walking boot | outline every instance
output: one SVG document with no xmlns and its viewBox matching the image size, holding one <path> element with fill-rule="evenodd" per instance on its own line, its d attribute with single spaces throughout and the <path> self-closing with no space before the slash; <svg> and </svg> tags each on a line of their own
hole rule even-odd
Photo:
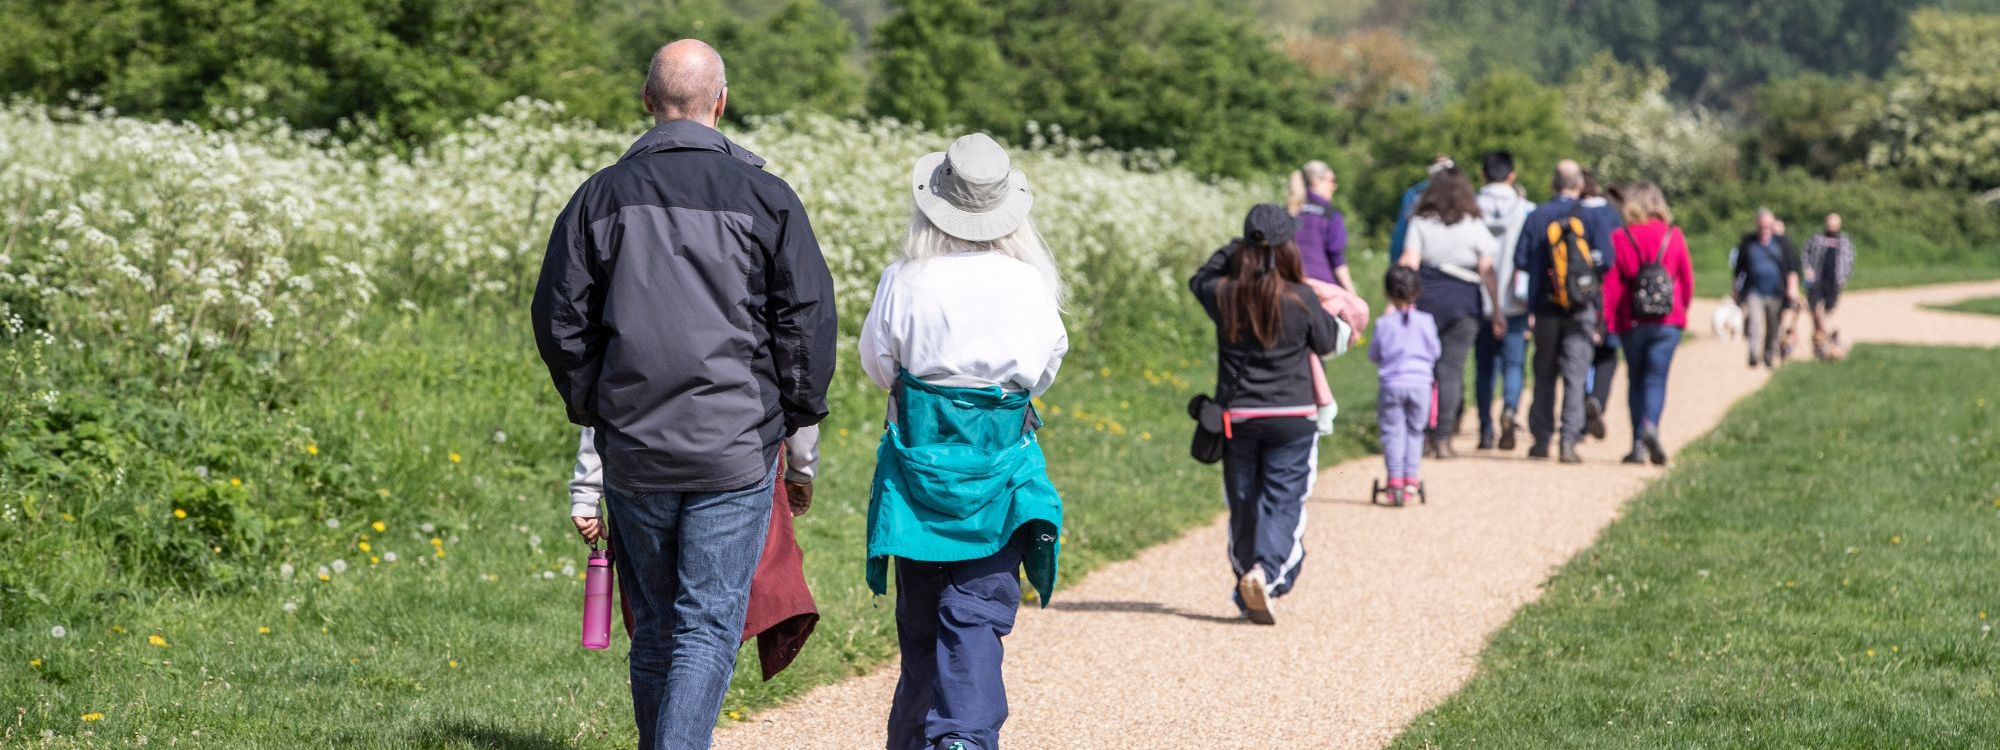
<svg viewBox="0 0 2000 750">
<path fill-rule="evenodd" d="M 1586 397 L 1585 401 L 1586 411 L 1586 418 L 1585 431 L 1590 437 L 1601 440 L 1605 438 L 1607 431 L 1602 418 L 1603 414 L 1603 406 L 1596 398 Z"/>
<path fill-rule="evenodd" d="M 1650 455 L 1651 462 L 1656 465 L 1665 466 L 1668 462 L 1668 457 L 1660 440 L 1656 426 L 1648 425 L 1642 430 L 1641 442 Z"/>
<path fill-rule="evenodd" d="M 1516 420 L 1516 410 L 1512 408 L 1503 409 L 1501 431 L 1497 449 L 1504 451 L 1513 451 L 1516 447 L 1516 434 L 1518 427 Z"/>
<path fill-rule="evenodd" d="M 1548 459 L 1550 456 L 1550 447 L 1547 441 L 1543 440 L 1538 440 L 1528 449 L 1527 456 L 1531 459 Z"/>
<path fill-rule="evenodd" d="M 1455 459 L 1458 455 L 1452 445 L 1452 439 L 1449 435 L 1435 440 L 1434 457 L 1440 459 Z"/>
<path fill-rule="evenodd" d="M 1648 455 L 1645 448 L 1637 441 L 1635 441 L 1630 452 L 1621 459 L 1621 464 L 1634 465 L 1643 465 L 1647 460 Z"/>
<path fill-rule="evenodd" d="M 1584 460 L 1576 453 L 1575 444 L 1564 442 L 1560 447 L 1560 451 L 1559 462 L 1565 464 L 1580 464 Z"/>
<path fill-rule="evenodd" d="M 1486 451 L 1494 449 L 1495 445 L 1495 438 L 1493 433 L 1489 431 L 1482 431 L 1477 446 L 1477 450 Z"/>
</svg>

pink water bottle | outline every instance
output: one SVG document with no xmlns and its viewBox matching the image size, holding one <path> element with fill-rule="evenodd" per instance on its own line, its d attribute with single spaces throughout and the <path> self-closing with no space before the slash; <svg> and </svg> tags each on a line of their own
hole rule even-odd
<svg viewBox="0 0 2000 750">
<path fill-rule="evenodd" d="M 612 594 L 613 576 L 608 553 L 594 548 L 588 557 L 581 643 L 585 649 L 601 650 L 609 647 L 612 610 Z"/>
</svg>

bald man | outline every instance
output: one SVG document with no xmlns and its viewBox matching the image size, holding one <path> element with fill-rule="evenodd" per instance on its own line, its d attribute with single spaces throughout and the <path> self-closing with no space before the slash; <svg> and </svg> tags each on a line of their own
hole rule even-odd
<svg viewBox="0 0 2000 750">
<path fill-rule="evenodd" d="M 1551 271 L 1557 245 L 1551 238 L 1552 225 L 1559 230 L 1573 220 L 1582 225 L 1582 238 L 1592 250 L 1611 247 L 1610 238 L 1614 227 L 1606 212 L 1587 211 L 1583 205 L 1584 176 L 1581 166 L 1571 159 L 1557 164 L 1552 183 L 1554 198 L 1531 211 L 1514 248 L 1516 273 L 1527 275 L 1533 346 L 1534 394 L 1529 417 L 1529 428 L 1533 442 L 1528 457 L 1544 460 L 1550 456 L 1551 440 L 1559 436 L 1560 460 L 1564 463 L 1582 462 L 1574 447 L 1581 441 L 1586 425 L 1587 379 L 1596 345 L 1603 340 L 1601 299 L 1578 299 L 1567 307 L 1557 304 Z M 1596 273 L 1592 263 L 1568 264 L 1571 275 Z M 1558 385 L 1560 389 L 1560 424 L 1557 420 Z"/>
<path fill-rule="evenodd" d="M 618 161 L 585 181 L 556 220 L 533 302 L 532 319 L 538 347 L 572 422 L 592 429 L 592 448 L 601 461 L 602 503 L 612 519 L 607 531 L 593 507 L 573 507 L 573 521 L 586 540 L 611 539 L 622 593 L 633 614 L 630 678 L 641 750 L 705 750 L 733 672 L 753 577 L 770 527 L 780 448 L 790 449 L 785 480 L 795 515 L 809 504 L 817 423 L 827 414 L 826 392 L 834 369 L 837 330 L 832 279 L 798 196 L 784 181 L 761 170 L 765 162 L 716 131 L 729 99 L 724 63 L 714 49 L 697 40 L 679 40 L 657 51 L 641 92 L 645 108 L 657 122 Z"/>
</svg>

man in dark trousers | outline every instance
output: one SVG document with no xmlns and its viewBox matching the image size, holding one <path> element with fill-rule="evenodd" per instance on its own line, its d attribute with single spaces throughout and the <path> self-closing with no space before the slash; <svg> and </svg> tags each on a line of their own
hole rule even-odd
<svg viewBox="0 0 2000 750">
<path fill-rule="evenodd" d="M 1514 268 L 1527 275 L 1530 284 L 1529 303 L 1533 341 L 1534 395 L 1529 417 L 1529 429 L 1533 440 L 1528 457 L 1544 460 L 1550 456 L 1550 440 L 1557 434 L 1556 403 L 1558 380 L 1561 386 L 1560 458 L 1563 463 L 1581 463 L 1575 447 L 1583 436 L 1586 418 L 1586 380 L 1591 367 L 1594 347 L 1603 340 L 1601 311 L 1596 304 L 1579 301 L 1567 308 L 1558 305 L 1551 272 L 1555 247 L 1550 235 L 1551 225 L 1574 218 L 1583 225 L 1583 237 L 1592 249 L 1610 247 L 1612 226 L 1601 212 L 1586 211 L 1581 203 L 1584 181 L 1581 165 L 1570 159 L 1558 163 L 1552 185 L 1556 196 L 1530 213 L 1516 242 Z"/>
<path fill-rule="evenodd" d="M 654 56 L 642 94 L 655 123 L 620 159 L 581 186 L 555 223 L 533 302 L 533 325 L 539 350 L 573 423 L 593 428 L 621 591 L 634 615 L 629 681 L 643 750 L 707 749 L 733 670 L 752 580 L 767 534 L 781 446 L 791 449 L 786 482 L 795 513 L 809 503 L 816 425 L 827 414 L 826 391 L 833 374 L 837 335 L 833 282 L 800 200 L 784 181 L 761 170 L 764 162 L 715 130 L 729 100 L 723 62 L 715 50 L 699 40 L 678 40 Z M 593 541 L 605 533 L 595 518 L 577 517 L 578 530 Z"/>
</svg>

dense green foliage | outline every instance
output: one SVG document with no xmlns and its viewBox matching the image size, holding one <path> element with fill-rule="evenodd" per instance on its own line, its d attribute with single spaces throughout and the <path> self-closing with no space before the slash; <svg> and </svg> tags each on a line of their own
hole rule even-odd
<svg viewBox="0 0 2000 750">
<path fill-rule="evenodd" d="M 228 125 L 228 109 L 247 108 L 303 128 L 335 128 L 348 121 L 397 136 L 435 137 L 453 124 L 521 96 L 565 103 L 572 112 L 608 125 L 639 120 L 638 91 L 651 50 L 677 36 L 700 34 L 731 43 L 734 69 L 759 81 L 736 98 L 741 114 L 803 109 L 849 114 L 859 105 L 860 78 L 851 65 L 852 32 L 835 14 L 808 0 L 799 0 L 758 21 L 746 21 L 712 0 L 690 0 L 663 6 L 602 0 L 337 0 L 189 0 L 185 2 L 120 2 L 113 0 L 0 0 L 0 89 L 54 101 L 82 91 L 115 110 Z"/>
<path fill-rule="evenodd" d="M 2000 586 L 1977 561 L 2000 556 L 2000 485 L 1991 469 L 2000 457 L 2000 371 L 1990 350 L 1861 347 L 1843 364 L 1788 368 L 1682 456 L 1681 464 L 1639 496 L 1591 548 L 1574 558 L 1489 644 L 1474 679 L 1458 694 L 1414 721 L 1392 747 L 1597 748 L 1720 747 L 1972 747 L 2000 734 L 1994 629 L 2000 622 Z"/>
<path fill-rule="evenodd" d="M 1016 137 L 1030 136 L 1027 122 L 1056 123 L 1069 135 L 1096 139 L 1125 148 L 1170 150 L 1181 163 L 1199 171 L 1240 176 L 1272 172 L 1311 157 L 1315 144 L 1326 142 L 1336 121 L 1332 110 L 1315 100 L 1309 76 L 1302 67 L 1282 54 L 1254 21 L 1220 3 L 1161 0 L 1090 0 L 1083 2 L 1032 0 L 978 3 L 967 0 L 901 0 L 898 13 L 878 29 L 873 42 L 879 58 L 870 106 L 878 114 L 935 124 L 961 125 Z"/>
</svg>

